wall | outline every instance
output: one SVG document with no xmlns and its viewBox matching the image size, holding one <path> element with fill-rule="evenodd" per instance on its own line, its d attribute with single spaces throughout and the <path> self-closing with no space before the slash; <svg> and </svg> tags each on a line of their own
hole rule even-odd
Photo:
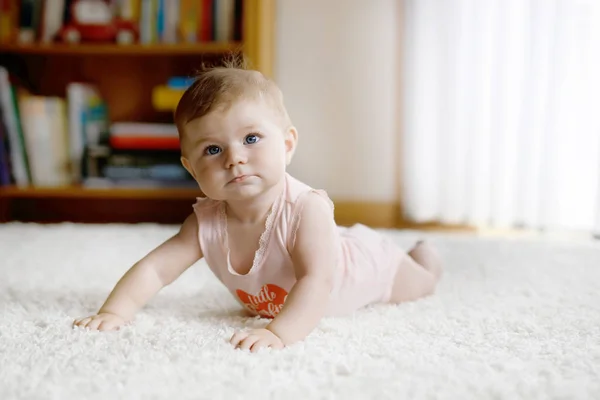
<svg viewBox="0 0 600 400">
<path fill-rule="evenodd" d="M 398 31 L 398 2 L 394 0 L 278 0 L 276 47 L 275 78 L 283 91 L 290 116 L 299 131 L 299 147 L 288 172 L 315 187 L 326 189 L 331 197 L 338 201 L 396 202 L 397 194 L 397 111 Z"/>
</svg>

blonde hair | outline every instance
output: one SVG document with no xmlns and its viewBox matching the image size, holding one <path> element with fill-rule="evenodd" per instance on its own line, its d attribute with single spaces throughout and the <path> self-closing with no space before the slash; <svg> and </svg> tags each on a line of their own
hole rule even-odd
<svg viewBox="0 0 600 400">
<path fill-rule="evenodd" d="M 283 102 L 283 96 L 281 91 L 275 83 L 258 71 L 249 69 L 246 60 L 237 55 L 225 61 L 224 66 L 210 67 L 203 67 L 196 75 L 192 84 L 184 93 L 175 111 L 174 118 L 179 134 L 181 142 L 183 143 L 183 127 L 190 121 L 204 116 L 218 108 L 226 109 L 237 101 L 244 99 L 262 100 L 271 106 L 281 118 L 281 122 L 287 128 L 291 123 Z"/>
</svg>

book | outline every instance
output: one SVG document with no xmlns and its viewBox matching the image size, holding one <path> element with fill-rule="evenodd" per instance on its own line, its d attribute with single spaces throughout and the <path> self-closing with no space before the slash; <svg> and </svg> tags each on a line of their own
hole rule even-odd
<svg viewBox="0 0 600 400">
<path fill-rule="evenodd" d="M 63 19 L 65 3 L 65 0 L 44 0 L 40 24 L 40 43 L 51 43 L 63 25 Z"/>
<path fill-rule="evenodd" d="M 138 150 L 142 149 L 153 150 L 180 150 L 180 145 L 178 132 L 175 124 L 155 123 L 119 122 L 111 125 L 110 130 L 109 145 L 114 149 L 127 150 Z"/>
<path fill-rule="evenodd" d="M 57 97 L 48 97 L 29 95 L 19 96 L 19 107 L 21 111 L 23 131 L 31 172 L 32 183 L 36 186 L 56 187 L 68 185 L 72 183 L 70 167 L 66 107 L 64 99 Z"/>
<path fill-rule="evenodd" d="M 108 115 L 105 104 L 98 89 L 95 85 L 88 83 L 72 82 L 67 85 L 66 92 L 67 96 L 68 112 L 69 151 L 71 175 L 73 182 L 80 182 L 82 178 L 83 158 L 84 150 L 86 146 L 96 144 L 100 142 L 103 135 L 107 135 L 109 126 Z"/>
<path fill-rule="evenodd" d="M 16 88 L 10 83 L 8 70 L 0 65 L 0 110 L 5 128 L 5 133 L 8 139 L 13 179 L 16 185 L 21 187 L 31 184 L 31 177 L 27 154 L 22 129 L 21 120 L 17 102 Z"/>
<path fill-rule="evenodd" d="M 2 121 L 0 117 L 0 186 L 8 186 L 11 182 L 11 172 L 10 159 L 8 138 L 3 121 Z"/>
</svg>

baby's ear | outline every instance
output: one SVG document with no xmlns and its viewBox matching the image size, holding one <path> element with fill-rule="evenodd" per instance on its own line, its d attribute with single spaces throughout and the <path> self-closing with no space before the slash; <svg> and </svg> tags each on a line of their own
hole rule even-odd
<svg viewBox="0 0 600 400">
<path fill-rule="evenodd" d="M 189 161 L 184 157 L 182 156 L 180 159 L 181 162 L 183 166 L 194 179 L 197 180 L 194 172 Z"/>
<path fill-rule="evenodd" d="M 295 151 L 297 145 L 298 137 L 298 133 L 295 127 L 291 125 L 285 133 L 286 158 L 286 164 L 289 165 L 291 161 Z"/>
<path fill-rule="evenodd" d="M 190 162 L 186 158 L 182 156 L 180 160 L 183 166 L 194 179 L 197 183 L 198 182 L 195 175 L 193 168 L 191 166 Z M 207 196 L 202 192 L 200 187 L 200 192 L 198 196 L 196 197 L 201 197 L 203 198 Z"/>
</svg>

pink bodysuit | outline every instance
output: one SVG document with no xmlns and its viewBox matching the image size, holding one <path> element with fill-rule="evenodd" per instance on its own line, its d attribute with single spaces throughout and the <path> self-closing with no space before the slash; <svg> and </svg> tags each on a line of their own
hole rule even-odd
<svg viewBox="0 0 600 400">
<path fill-rule="evenodd" d="M 247 274 L 239 274 L 230 266 L 227 233 L 227 220 L 225 202 L 199 197 L 193 207 L 199 226 L 198 234 L 202 252 L 211 270 L 241 304 L 254 314 L 271 318 L 277 315 L 283 306 L 286 298 L 296 281 L 292 260 L 290 256 L 299 222 L 299 213 L 306 195 L 311 192 L 318 193 L 333 208 L 333 204 L 324 191 L 316 190 L 286 174 L 284 190 L 273 205 L 266 223 L 266 228 L 259 240 L 259 247 L 255 254 L 253 265 Z M 385 236 L 361 224 L 348 228 L 339 226 L 337 239 L 338 255 L 333 287 L 326 308 L 326 315 L 331 316 L 348 314 L 368 304 L 389 301 L 396 270 L 407 254 Z"/>
</svg>

